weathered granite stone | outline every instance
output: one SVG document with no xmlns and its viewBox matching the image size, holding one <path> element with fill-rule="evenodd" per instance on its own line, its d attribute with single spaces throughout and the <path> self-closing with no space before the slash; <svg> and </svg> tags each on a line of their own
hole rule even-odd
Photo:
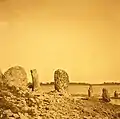
<svg viewBox="0 0 120 119">
<path fill-rule="evenodd" d="M 5 80 L 8 85 L 11 86 L 19 87 L 23 89 L 26 89 L 27 85 L 27 75 L 24 69 L 25 68 L 23 68 L 20 66 L 16 66 L 9 68 L 4 74 Z"/>
<path fill-rule="evenodd" d="M 37 71 L 36 69 L 32 69 L 34 70 L 30 70 L 32 78 L 32 86 L 33 84 L 32 89 L 33 91 L 37 91 L 40 90 L 40 84 Z"/>
<path fill-rule="evenodd" d="M 110 97 L 107 89 L 103 88 L 102 91 L 102 97 L 103 101 L 108 102 L 110 102 Z"/>
<path fill-rule="evenodd" d="M 59 69 L 55 71 L 54 74 L 54 81 L 55 85 L 54 83 L 55 89 L 56 90 L 59 92 L 67 92 L 68 88 L 69 81 L 69 77 L 68 74 L 63 70 Z"/>
</svg>

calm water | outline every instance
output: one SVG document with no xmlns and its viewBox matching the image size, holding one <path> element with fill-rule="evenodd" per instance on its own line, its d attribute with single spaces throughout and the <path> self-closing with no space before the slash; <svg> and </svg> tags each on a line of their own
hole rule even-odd
<svg viewBox="0 0 120 119">
<path fill-rule="evenodd" d="M 114 92 L 115 90 L 120 93 L 120 85 L 100 85 L 98 86 L 93 86 L 93 95 L 96 96 L 101 96 L 102 92 L 103 87 L 104 88 L 108 89 L 108 91 L 110 95 L 110 96 L 114 96 Z M 72 84 L 70 85 L 69 86 L 69 92 L 72 94 L 86 94 L 87 96 L 88 91 L 87 93 L 89 86 L 85 85 L 76 85 Z M 48 91 L 54 90 L 54 85 L 42 85 L 42 89 L 46 92 L 50 92 Z M 120 106 L 120 99 L 112 99 L 111 102 L 115 104 L 119 104 Z"/>
</svg>

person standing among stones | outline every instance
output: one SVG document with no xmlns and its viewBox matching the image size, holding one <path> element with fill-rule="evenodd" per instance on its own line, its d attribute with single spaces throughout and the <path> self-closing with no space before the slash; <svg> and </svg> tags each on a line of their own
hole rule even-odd
<svg viewBox="0 0 120 119">
<path fill-rule="evenodd" d="M 106 102 L 110 102 L 111 101 L 110 98 L 108 91 L 106 88 L 103 88 L 102 91 L 102 100 Z"/>
</svg>

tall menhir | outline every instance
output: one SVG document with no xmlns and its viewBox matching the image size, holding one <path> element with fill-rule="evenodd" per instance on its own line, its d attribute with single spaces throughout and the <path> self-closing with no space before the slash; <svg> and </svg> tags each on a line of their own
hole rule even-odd
<svg viewBox="0 0 120 119">
<path fill-rule="evenodd" d="M 32 69 L 34 70 L 30 70 L 32 78 L 32 90 L 34 91 L 38 91 L 42 88 L 40 88 L 40 84 L 37 71 L 36 69 Z"/>
</svg>

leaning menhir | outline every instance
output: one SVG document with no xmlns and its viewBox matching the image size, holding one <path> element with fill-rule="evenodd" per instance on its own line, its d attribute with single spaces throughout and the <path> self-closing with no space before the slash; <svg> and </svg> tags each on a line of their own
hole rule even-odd
<svg viewBox="0 0 120 119">
<path fill-rule="evenodd" d="M 57 92 L 62 92 L 63 93 L 67 92 L 68 88 L 69 81 L 69 77 L 68 74 L 63 70 L 59 69 L 55 71 L 54 74 L 54 82 L 55 90 L 59 91 Z"/>
<path fill-rule="evenodd" d="M 20 66 L 16 66 L 9 68 L 4 74 L 4 78 L 6 79 L 4 79 L 6 83 L 10 86 L 12 86 L 12 85 L 16 87 L 18 87 L 22 89 L 26 89 L 27 87 L 27 75 L 24 69 L 25 68 L 23 68 Z"/>
<path fill-rule="evenodd" d="M 0 71 L 0 90 L 3 86 L 4 82 L 4 76 L 1 70 Z"/>
<path fill-rule="evenodd" d="M 0 79 L 2 79 L 3 78 L 3 74 L 1 70 L 0 71 Z"/>
<path fill-rule="evenodd" d="M 0 71 L 0 82 L 2 82 L 4 77 L 4 76 L 1 70 Z"/>
<path fill-rule="evenodd" d="M 38 74 L 36 69 L 32 69 L 34 70 L 30 70 L 32 78 L 32 89 L 33 91 L 37 91 L 41 89 L 40 87 L 40 83 L 38 78 Z"/>
</svg>

